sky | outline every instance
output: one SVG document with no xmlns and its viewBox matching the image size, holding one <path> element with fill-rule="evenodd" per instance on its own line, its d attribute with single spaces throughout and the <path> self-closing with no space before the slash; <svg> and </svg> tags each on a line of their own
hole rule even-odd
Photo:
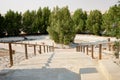
<svg viewBox="0 0 120 80">
<path fill-rule="evenodd" d="M 41 8 L 48 6 L 52 11 L 53 7 L 58 6 L 61 8 L 61 7 L 68 6 L 70 11 L 73 12 L 77 9 L 81 8 L 82 9 L 86 11 L 94 10 L 96 9 L 102 11 L 100 12 L 104 12 L 109 9 L 109 7 L 114 5 L 118 3 L 116 2 L 119 0 L 0 0 L 0 12 L 1 14 L 5 14 L 9 9 L 10 11 L 10 9 L 14 11 L 23 12 L 23 13 L 27 10 L 38 10 L 39 7 L 43 7 Z"/>
</svg>

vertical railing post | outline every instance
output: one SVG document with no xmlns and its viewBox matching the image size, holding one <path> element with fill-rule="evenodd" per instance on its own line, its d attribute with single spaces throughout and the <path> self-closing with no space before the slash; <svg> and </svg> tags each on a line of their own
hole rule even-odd
<svg viewBox="0 0 120 80">
<path fill-rule="evenodd" d="M 34 54 L 36 57 L 36 45 L 32 45 L 34 46 Z"/>
<path fill-rule="evenodd" d="M 79 52 L 81 52 L 81 45 L 79 45 L 79 46 L 78 49 L 79 47 Z"/>
<path fill-rule="evenodd" d="M 10 62 L 10 67 L 13 66 L 13 61 L 12 50 L 12 46 L 10 42 L 9 45 L 9 50 Z"/>
<path fill-rule="evenodd" d="M 78 46 L 76 46 L 76 52 L 78 52 Z"/>
<path fill-rule="evenodd" d="M 87 56 L 88 54 L 88 46 L 87 44 L 86 48 Z"/>
<path fill-rule="evenodd" d="M 47 52 L 48 54 L 48 49 L 49 49 L 47 44 Z"/>
<path fill-rule="evenodd" d="M 52 52 L 54 52 L 54 46 L 52 46 Z"/>
<path fill-rule="evenodd" d="M 82 45 L 80 45 L 79 50 L 81 53 L 82 51 Z"/>
<path fill-rule="evenodd" d="M 81 45 L 79 45 L 79 52 L 81 52 Z"/>
<path fill-rule="evenodd" d="M 92 45 L 91 48 L 91 57 L 94 58 L 94 45 Z"/>
<path fill-rule="evenodd" d="M 103 59 L 102 58 L 102 44 L 99 44 L 99 60 Z"/>
<path fill-rule="evenodd" d="M 82 44 L 81 46 L 81 53 L 82 51 Z"/>
<path fill-rule="evenodd" d="M 28 59 L 28 55 L 27 48 L 27 44 L 25 44 L 25 55 L 26 59 Z"/>
<path fill-rule="evenodd" d="M 49 52 L 51 52 L 50 47 L 49 45 Z"/>
<path fill-rule="evenodd" d="M 52 46 L 50 46 L 50 50 L 48 51 L 52 52 Z"/>
<path fill-rule="evenodd" d="M 41 45 L 39 45 L 39 52 L 41 55 Z"/>
<path fill-rule="evenodd" d="M 113 47 L 113 51 L 115 51 L 115 45 L 113 43 L 112 49 Z"/>
<path fill-rule="evenodd" d="M 77 52 L 79 52 L 79 50 L 80 46 L 78 44 L 77 48 Z"/>
<path fill-rule="evenodd" d="M 108 49 L 110 52 L 111 48 L 110 50 L 111 47 L 110 42 L 110 38 L 108 38 Z"/>
<path fill-rule="evenodd" d="M 85 44 L 83 47 L 83 51 L 85 54 Z"/>
<path fill-rule="evenodd" d="M 44 51 L 45 54 L 45 45 L 43 45 Z"/>
</svg>

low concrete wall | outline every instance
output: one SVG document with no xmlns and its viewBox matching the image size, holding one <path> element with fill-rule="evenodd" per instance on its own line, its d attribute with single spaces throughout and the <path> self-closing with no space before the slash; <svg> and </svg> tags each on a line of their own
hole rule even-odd
<svg viewBox="0 0 120 80">
<path fill-rule="evenodd" d="M 100 60 L 99 63 L 99 68 L 103 75 L 105 76 L 106 80 L 120 80 L 120 67 L 111 60 Z"/>
</svg>

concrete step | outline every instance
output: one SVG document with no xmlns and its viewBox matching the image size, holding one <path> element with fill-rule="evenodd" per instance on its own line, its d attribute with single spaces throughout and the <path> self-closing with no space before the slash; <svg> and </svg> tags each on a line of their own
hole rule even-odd
<svg viewBox="0 0 120 80">
<path fill-rule="evenodd" d="M 89 67 L 94 67 L 94 69 L 96 65 L 94 63 L 90 57 L 82 53 L 76 52 L 57 52 L 59 53 L 55 52 L 57 53 L 45 53 L 29 59 L 22 62 L 18 65 L 14 65 L 10 70 L 13 70 L 13 72 L 8 75 L 7 75 L 5 80 L 83 80 L 81 79 L 85 80 L 86 78 L 86 80 L 90 77 L 91 73 L 88 73 L 84 74 L 84 71 Z M 88 79 L 90 80 L 94 80 L 98 78 L 100 78 L 102 80 L 99 76 L 99 71 L 97 75 L 97 72 L 95 75 L 95 72 L 92 76 L 96 78 L 94 79 Z M 85 67 L 86 69 L 84 69 Z M 97 76 L 98 74 L 98 77 Z"/>
</svg>

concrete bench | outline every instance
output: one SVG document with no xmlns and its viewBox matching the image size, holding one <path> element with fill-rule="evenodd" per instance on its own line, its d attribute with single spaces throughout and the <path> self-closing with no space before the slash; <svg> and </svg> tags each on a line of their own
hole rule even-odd
<svg viewBox="0 0 120 80">
<path fill-rule="evenodd" d="M 119 66 L 116 64 L 111 60 L 102 60 L 100 61 L 99 62 L 99 67 L 104 76 L 105 76 L 106 80 L 120 80 L 120 66 Z"/>
</svg>

